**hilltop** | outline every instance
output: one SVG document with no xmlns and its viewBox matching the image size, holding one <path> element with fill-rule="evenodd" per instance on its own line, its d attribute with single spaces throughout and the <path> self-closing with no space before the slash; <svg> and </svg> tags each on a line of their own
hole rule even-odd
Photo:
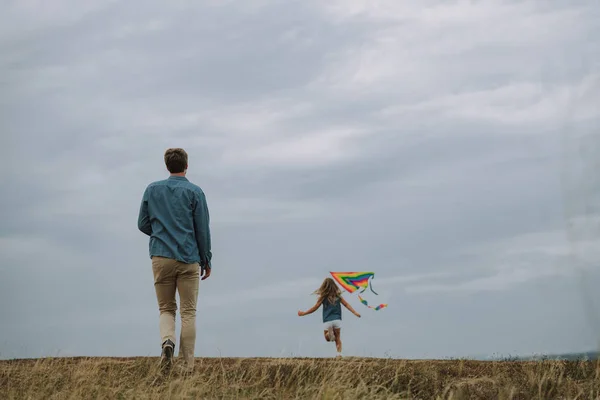
<svg viewBox="0 0 600 400">
<path fill-rule="evenodd" d="M 600 359 L 600 352 L 594 351 L 590 351 L 588 352 L 572 353 L 554 354 L 534 356 L 523 357 L 519 357 L 518 359 L 524 361 L 549 360 L 559 360 L 582 361 L 586 361 L 588 360 L 595 361 Z"/>
<path fill-rule="evenodd" d="M 439 398 L 467 399 L 541 399 L 564 398 L 592 399 L 600 396 L 600 364 L 592 361 L 471 361 L 467 360 L 423 361 L 353 358 L 337 359 L 280 359 L 257 358 L 245 359 L 223 358 L 198 358 L 193 376 L 163 375 L 157 369 L 158 358 L 56 358 L 0 361 L 0 398 L 5 399 L 194 399 L 229 399 L 233 398 L 294 399 L 431 399 Z"/>
</svg>

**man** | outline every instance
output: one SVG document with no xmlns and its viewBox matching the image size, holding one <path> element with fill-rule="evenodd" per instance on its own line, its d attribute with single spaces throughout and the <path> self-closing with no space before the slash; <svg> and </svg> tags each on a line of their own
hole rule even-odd
<svg viewBox="0 0 600 400">
<path fill-rule="evenodd" d="M 196 309 L 200 276 L 202 281 L 210 277 L 211 271 L 211 239 L 209 225 L 209 214 L 205 196 L 201 188 L 191 183 L 186 177 L 188 166 L 188 155 L 182 148 L 169 148 L 164 155 L 164 161 L 170 174 L 168 179 L 154 182 L 147 186 L 143 195 L 138 218 L 138 229 L 149 236 L 149 254 L 151 259 L 154 278 L 154 285 L 160 313 L 159 325 L 162 341 L 161 364 L 171 366 L 175 345 L 176 290 L 179 292 L 182 324 L 180 339 L 179 356 L 183 356 L 184 368 L 189 371 L 193 370 L 196 335 Z"/>
</svg>

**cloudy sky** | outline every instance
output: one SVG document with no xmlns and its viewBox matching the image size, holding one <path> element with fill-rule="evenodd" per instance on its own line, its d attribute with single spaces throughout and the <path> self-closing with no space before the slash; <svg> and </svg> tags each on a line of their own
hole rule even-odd
<svg viewBox="0 0 600 400">
<path fill-rule="evenodd" d="M 332 270 L 374 270 L 372 301 L 389 302 L 389 308 L 374 313 L 351 296 L 346 297 L 364 317 L 344 313 L 344 354 L 416 358 L 527 354 L 594 349 L 600 339 L 599 250 L 600 177 L 595 177 L 600 157 L 600 7 L 596 0 L 483 1 L 385 0 L 128 1 L 0 0 L 0 154 L 2 189 L 0 200 L 0 358 L 61 355 L 142 356 L 159 354 L 158 314 L 146 237 L 136 227 L 140 198 L 147 183 L 167 177 L 162 156 L 167 147 L 184 147 L 191 157 L 188 178 L 205 190 L 211 214 L 214 273 L 200 285 L 197 356 L 334 356 L 334 347 L 322 339 L 320 313 L 299 319 L 296 312 L 314 305 L 311 293 Z"/>
</svg>

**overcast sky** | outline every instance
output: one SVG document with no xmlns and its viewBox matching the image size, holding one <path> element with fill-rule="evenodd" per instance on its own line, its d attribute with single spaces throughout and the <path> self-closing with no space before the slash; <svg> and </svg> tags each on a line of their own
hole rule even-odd
<svg viewBox="0 0 600 400">
<path fill-rule="evenodd" d="M 599 251 L 597 220 L 600 204 L 598 171 L 600 156 L 600 7 L 597 0 L 479 1 L 387 0 L 126 1 L 0 0 L 0 179 L 0 354 L 1 358 L 65 355 L 116 356 L 159 355 L 158 314 L 146 237 L 136 227 L 141 195 L 148 183 L 167 177 L 162 155 L 167 147 L 184 147 L 190 155 L 188 178 L 205 190 L 211 215 L 214 254 L 212 277 L 200 284 L 196 356 L 333 356 L 335 347 L 323 340 L 320 312 L 300 319 L 295 313 L 314 304 L 312 293 L 331 270 L 375 271 L 369 302 L 389 302 L 389 308 L 376 312 L 361 305 L 353 294 L 345 296 L 363 316 L 360 320 L 344 312 L 344 355 L 420 358 L 526 354 L 594 349 L 600 338 Z M 564 213 L 574 221 L 567 230 Z"/>
</svg>

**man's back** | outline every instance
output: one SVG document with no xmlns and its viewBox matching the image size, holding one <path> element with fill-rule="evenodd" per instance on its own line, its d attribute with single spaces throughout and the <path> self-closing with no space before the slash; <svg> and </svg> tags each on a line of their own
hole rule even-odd
<svg viewBox="0 0 600 400">
<path fill-rule="evenodd" d="M 161 366 L 171 367 L 176 343 L 175 324 L 177 306 L 176 294 L 179 293 L 181 316 L 180 353 L 184 361 L 183 369 L 193 371 L 196 334 L 196 311 L 199 285 L 199 281 L 211 277 L 211 240 L 209 226 L 209 214 L 204 193 L 199 187 L 189 182 L 185 176 L 188 169 L 188 156 L 186 150 L 179 148 L 170 148 L 165 151 L 164 160 L 170 175 L 168 179 L 154 182 L 146 187 L 140 207 L 138 219 L 138 229 L 150 237 L 149 250 L 152 262 L 153 284 L 159 308 L 159 324 L 161 340 Z"/>
<path fill-rule="evenodd" d="M 150 236 L 149 250 L 150 256 L 158 256 L 175 259 L 185 263 L 199 262 L 202 267 L 212 259 L 209 224 L 209 214 L 204 193 L 201 188 L 191 182 L 183 176 L 171 176 L 167 179 L 154 182 L 147 187 L 144 193 L 138 220 L 138 226 L 139 230 Z"/>
</svg>

